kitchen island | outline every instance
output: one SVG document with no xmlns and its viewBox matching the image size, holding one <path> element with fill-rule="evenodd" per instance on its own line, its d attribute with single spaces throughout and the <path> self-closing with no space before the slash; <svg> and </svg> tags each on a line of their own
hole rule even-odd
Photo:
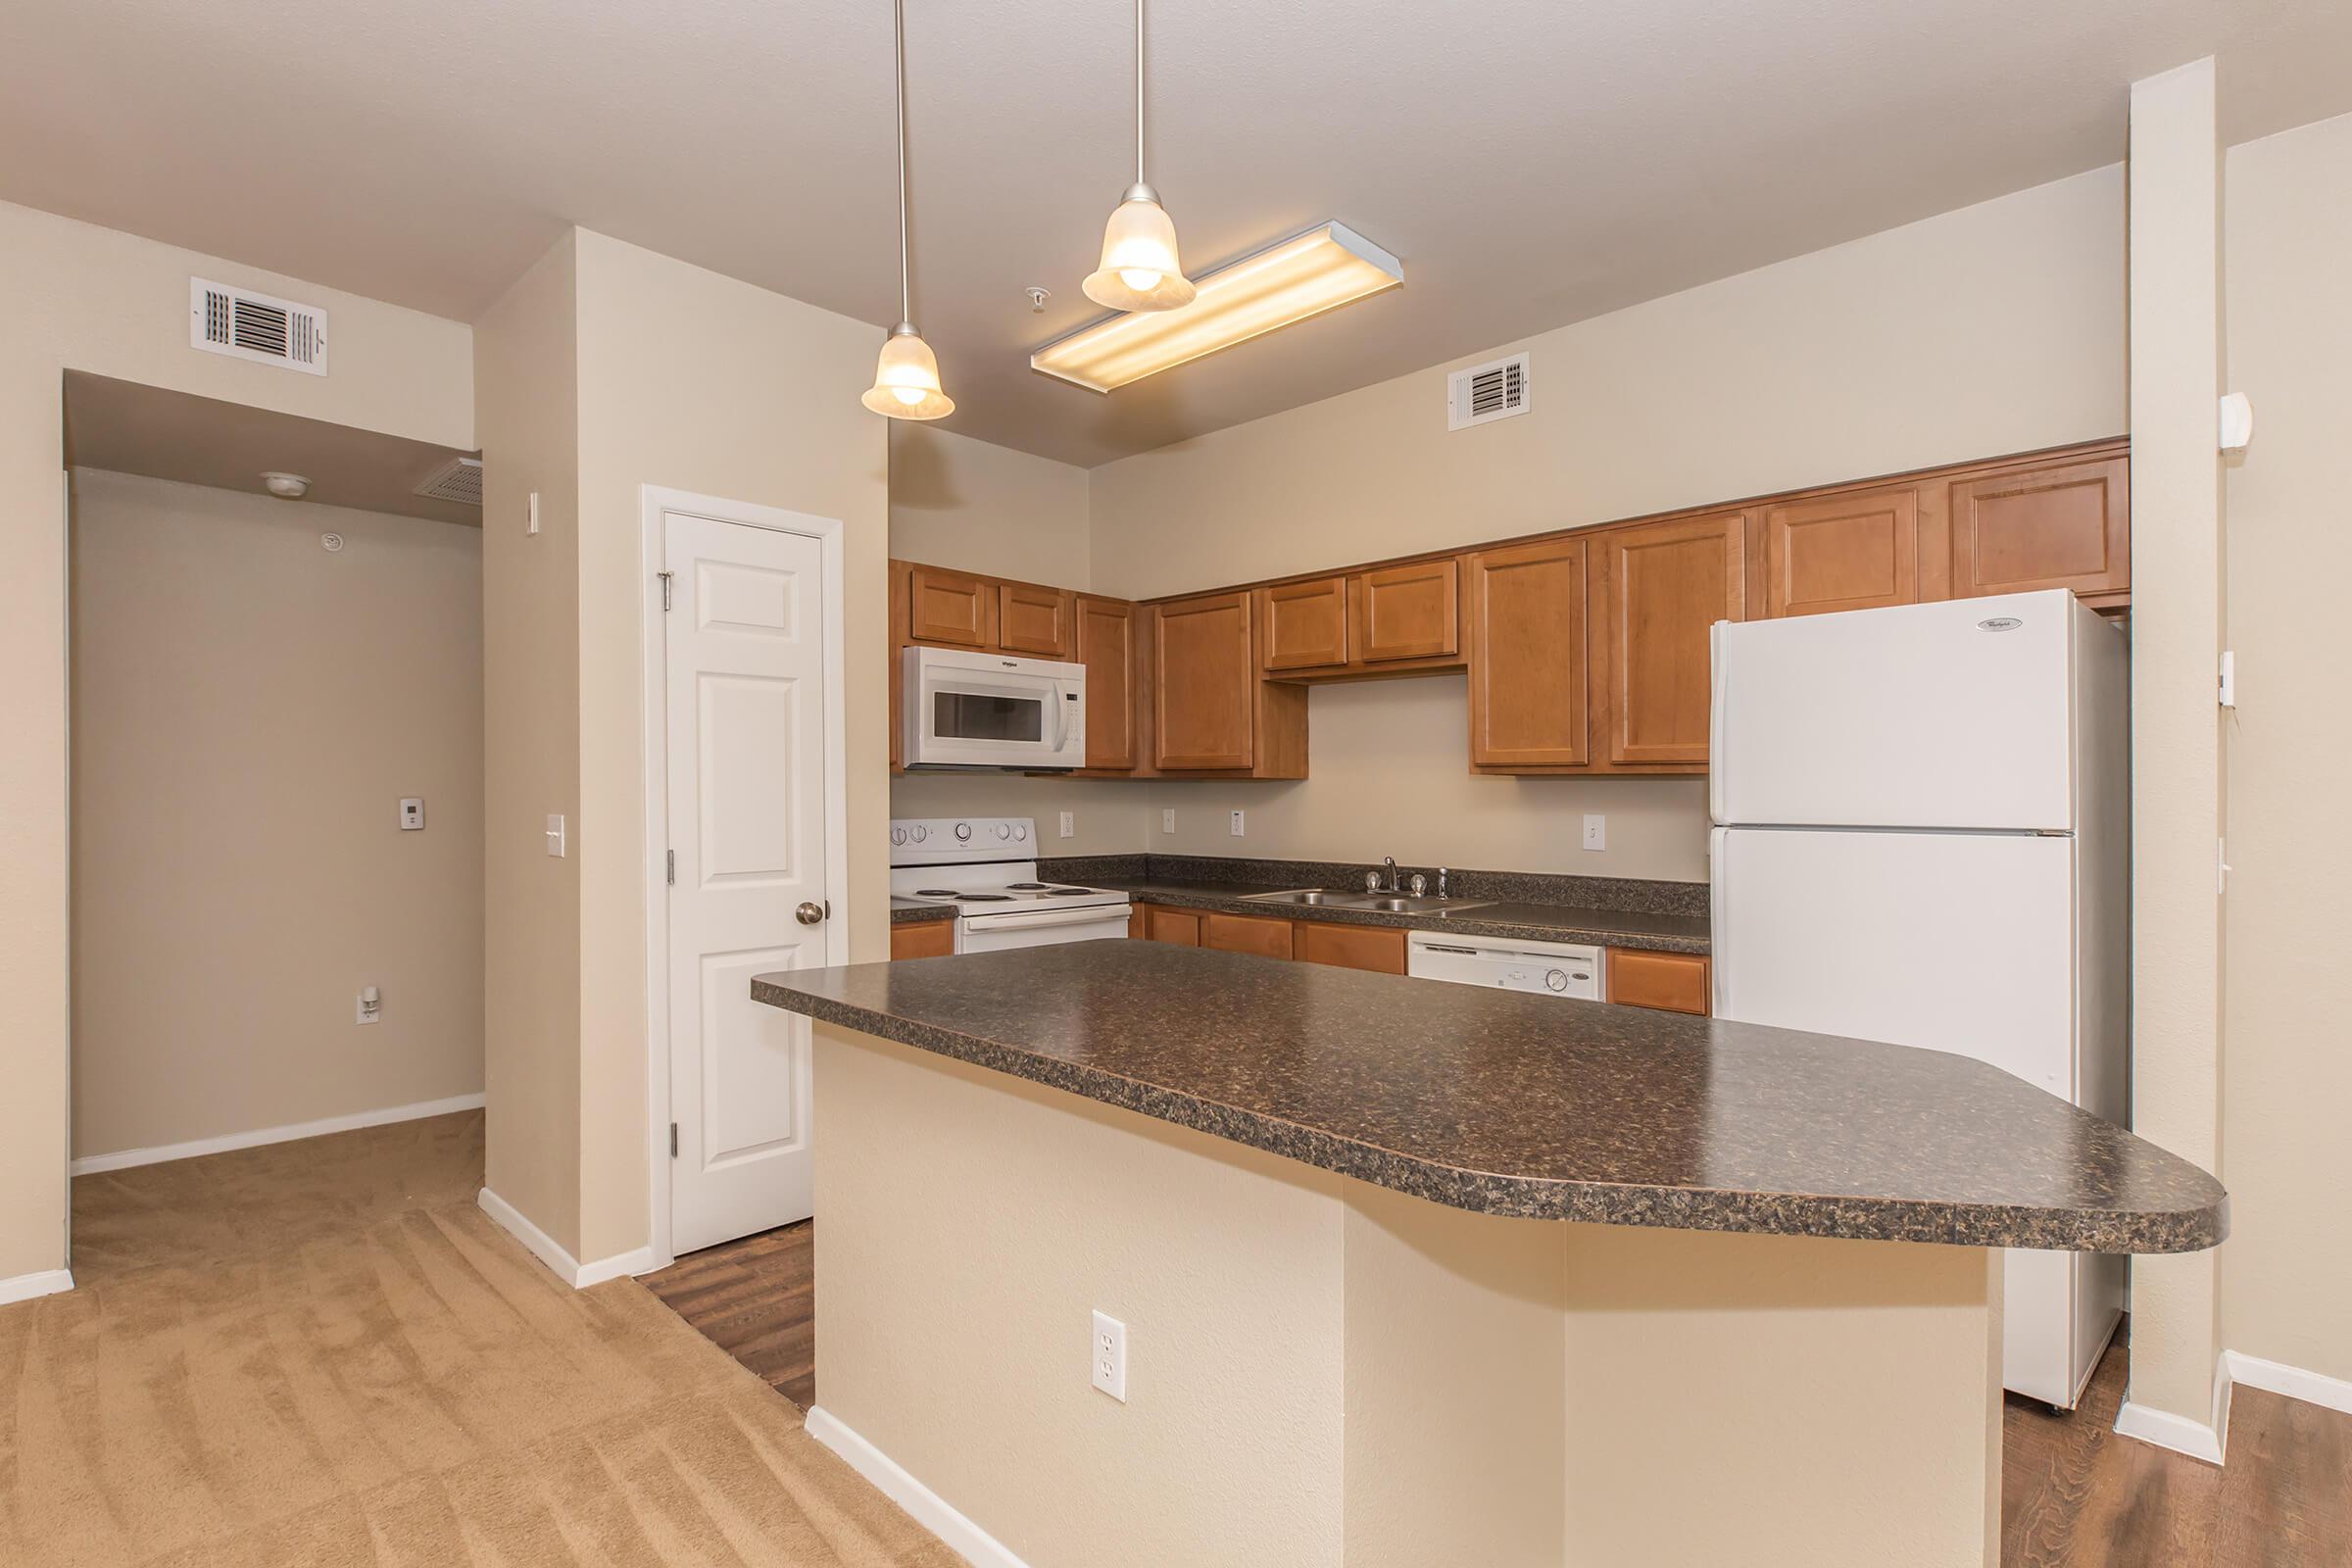
<svg viewBox="0 0 2352 1568">
<path fill-rule="evenodd" d="M 2227 1230 L 2227 1197 L 2203 1171 L 1986 1065 L 1936 1053 L 1130 941 L 761 976 L 755 996 L 816 1019 L 818 1435 L 946 1528 L 982 1531 L 1029 1568 L 1095 1562 L 1437 1563 L 1988 1563 L 1998 1551 L 1999 1247 L 2166 1252 L 2214 1246 Z M 1123 1405 L 1086 1386 L 1091 1310 L 1125 1322 L 1131 1361 Z"/>
</svg>

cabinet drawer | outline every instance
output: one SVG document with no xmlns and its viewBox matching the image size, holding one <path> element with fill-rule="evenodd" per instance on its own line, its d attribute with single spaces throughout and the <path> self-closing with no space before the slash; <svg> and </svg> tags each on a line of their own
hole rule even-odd
<svg viewBox="0 0 2352 1568">
<path fill-rule="evenodd" d="M 1200 912 L 1155 906 L 1146 906 L 1139 911 L 1142 923 L 1142 936 L 1151 940 L 1195 947 L 1201 946 L 1201 916 Z M 1131 931 L 1134 930 L 1136 916 L 1131 915 Z"/>
<path fill-rule="evenodd" d="M 1406 971 L 1406 935 L 1402 930 L 1320 921 L 1298 921 L 1294 936 L 1294 956 L 1300 960 L 1402 976 Z"/>
<path fill-rule="evenodd" d="M 1215 950 L 1287 959 L 1293 956 L 1293 922 L 1287 919 L 1210 911 L 1204 916 L 1202 946 Z"/>
<path fill-rule="evenodd" d="M 891 928 L 891 956 L 893 960 L 951 955 L 954 950 L 954 922 L 951 918 L 916 922 L 894 923 Z"/>
<path fill-rule="evenodd" d="M 998 645 L 1005 652 L 1056 660 L 1070 659 L 1072 633 L 1073 595 L 1070 591 L 1030 584 L 1004 583 L 999 585 Z"/>
<path fill-rule="evenodd" d="M 1701 956 L 1611 948 L 1606 954 L 1607 999 L 1611 1003 L 1703 1015 L 1710 1013 L 1709 959 Z"/>
<path fill-rule="evenodd" d="M 1457 564 L 1452 559 L 1363 571 L 1355 575 L 1353 643 L 1355 660 L 1364 662 L 1453 656 L 1459 649 Z"/>
<path fill-rule="evenodd" d="M 978 576 L 916 564 L 908 576 L 908 637 L 911 642 L 986 648 L 994 645 L 996 638 L 996 586 Z"/>
<path fill-rule="evenodd" d="M 1259 598 L 1265 655 L 1264 667 L 1270 670 L 1307 668 L 1345 664 L 1348 660 L 1348 579 L 1336 576 L 1307 582 L 1277 585 L 1260 591 Z"/>
</svg>

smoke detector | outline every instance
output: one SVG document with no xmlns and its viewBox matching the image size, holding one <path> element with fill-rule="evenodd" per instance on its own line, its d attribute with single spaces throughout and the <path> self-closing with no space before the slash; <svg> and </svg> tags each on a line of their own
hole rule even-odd
<svg viewBox="0 0 2352 1568">
<path fill-rule="evenodd" d="M 265 488 L 270 495 L 281 499 L 298 500 L 305 498 L 310 487 L 310 481 L 303 475 L 279 471 L 265 471 L 260 476 Z"/>
<path fill-rule="evenodd" d="M 482 461 L 476 458 L 457 457 L 440 466 L 415 487 L 413 493 L 418 496 L 477 508 L 482 505 Z"/>
</svg>

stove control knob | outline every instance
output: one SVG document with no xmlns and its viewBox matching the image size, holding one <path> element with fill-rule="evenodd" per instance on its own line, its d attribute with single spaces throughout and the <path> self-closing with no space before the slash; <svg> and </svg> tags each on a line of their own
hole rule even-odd
<svg viewBox="0 0 2352 1568">
<path fill-rule="evenodd" d="M 996 837 L 1001 840 L 1008 838 L 1010 829 L 1007 824 L 1001 822 L 995 825 L 994 832 Z"/>
<path fill-rule="evenodd" d="M 894 846 L 904 846 L 907 840 L 907 830 L 901 826 L 894 826 L 891 830 L 891 841 Z"/>
<path fill-rule="evenodd" d="M 971 836 L 971 828 L 967 822 L 959 822 L 955 825 L 954 833 L 958 842 L 968 842 Z"/>
<path fill-rule="evenodd" d="M 1545 974 L 1544 983 L 1548 990 L 1555 992 L 1564 992 L 1569 982 L 1565 972 L 1557 968 L 1550 968 Z"/>
<path fill-rule="evenodd" d="M 1017 841 L 1026 841 L 1029 836 L 1028 826 L 1022 823 L 1015 823 L 1012 827 L 1012 837 Z"/>
</svg>

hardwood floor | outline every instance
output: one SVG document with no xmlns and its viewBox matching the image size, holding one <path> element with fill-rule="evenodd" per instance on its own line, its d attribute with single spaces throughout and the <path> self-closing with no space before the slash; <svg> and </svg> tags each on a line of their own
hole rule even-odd
<svg viewBox="0 0 2352 1568">
<path fill-rule="evenodd" d="M 2081 1409 L 2067 1417 L 2013 1396 L 2004 1412 L 2002 1561 L 2006 1568 L 2352 1568 L 2352 1417 L 2242 1387 L 2233 1392 L 2228 1467 L 2220 1469 L 2115 1434 L 2112 1427 L 2129 1379 L 2128 1326 L 2102 1361 Z M 804 1222 L 691 1254 L 641 1281 L 686 1321 L 806 1410 L 814 1401 L 812 1222 Z"/>
<path fill-rule="evenodd" d="M 812 1222 L 805 1221 L 692 1253 L 640 1281 L 680 1316 L 805 1411 L 814 1403 Z"/>
</svg>

